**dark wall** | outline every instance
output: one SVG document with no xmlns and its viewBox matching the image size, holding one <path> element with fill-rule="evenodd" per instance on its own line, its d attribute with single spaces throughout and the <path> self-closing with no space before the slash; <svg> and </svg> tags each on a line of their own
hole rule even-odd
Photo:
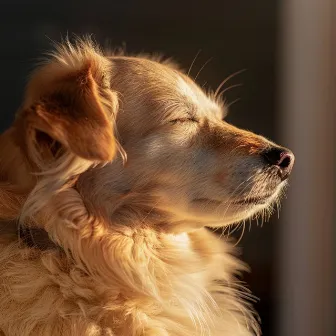
<svg viewBox="0 0 336 336">
<path fill-rule="evenodd" d="M 174 58 L 187 70 L 198 52 L 200 52 L 191 70 L 191 77 L 197 76 L 198 84 L 214 88 L 227 76 L 242 69 L 247 70 L 232 79 L 227 85 L 243 84 L 243 86 L 232 88 L 226 95 L 228 103 L 242 99 L 231 106 L 228 120 L 238 126 L 250 129 L 276 140 L 276 120 L 275 83 L 277 28 L 277 0 L 260 0 L 174 1 L 102 1 L 98 0 L 66 1 L 7 0 L 2 2 L 0 11 L 1 69 L 0 96 L 2 109 L 0 115 L 0 131 L 9 126 L 20 103 L 27 75 L 43 52 L 49 49 L 51 40 L 58 41 L 68 33 L 85 34 L 92 33 L 97 41 L 104 45 L 108 44 L 114 47 L 126 45 L 126 50 L 130 52 L 159 52 Z M 245 277 L 253 291 L 261 299 L 257 306 L 262 318 L 264 335 L 273 335 L 274 301 L 276 297 L 273 286 L 273 270 L 275 246 L 275 230 L 277 223 L 276 219 L 266 224 L 261 229 L 252 223 L 251 232 L 247 229 L 239 245 L 243 247 L 243 257 L 251 266 L 253 272 Z"/>
</svg>

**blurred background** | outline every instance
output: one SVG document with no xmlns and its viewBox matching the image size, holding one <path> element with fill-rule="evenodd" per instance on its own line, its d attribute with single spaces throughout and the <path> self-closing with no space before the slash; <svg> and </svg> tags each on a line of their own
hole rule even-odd
<svg viewBox="0 0 336 336">
<path fill-rule="evenodd" d="M 0 131 L 9 126 L 20 103 L 27 76 L 42 53 L 50 49 L 51 40 L 57 41 L 69 34 L 92 34 L 102 46 L 123 47 L 129 52 L 161 53 L 174 59 L 187 71 L 193 62 L 190 74 L 202 87 L 215 89 L 224 78 L 243 69 L 247 70 L 238 74 L 226 84 L 233 87 L 226 92 L 227 103 L 231 104 L 228 122 L 264 135 L 292 149 L 297 157 L 287 197 L 283 203 L 280 219 L 275 215 L 261 227 L 254 223 L 248 227 L 239 243 L 242 248 L 242 258 L 251 266 L 252 272 L 243 278 L 253 292 L 260 300 L 255 305 L 261 317 L 263 334 L 267 336 L 313 336 L 336 335 L 335 325 L 336 315 L 335 258 L 336 226 L 334 206 L 336 185 L 335 178 L 335 86 L 336 35 L 335 31 L 336 7 L 332 0 L 237 0 L 181 1 L 90 0 L 72 1 L 2 0 L 0 13 L 1 67 L 0 96 L 1 102 Z M 238 231 L 234 233 L 238 239 L 243 232 Z"/>
</svg>

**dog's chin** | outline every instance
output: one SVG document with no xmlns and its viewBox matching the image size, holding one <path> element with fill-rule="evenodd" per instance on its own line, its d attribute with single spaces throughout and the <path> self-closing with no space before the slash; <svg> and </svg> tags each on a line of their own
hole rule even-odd
<svg viewBox="0 0 336 336">
<path fill-rule="evenodd" d="M 194 199 L 192 203 L 196 207 L 199 218 L 203 218 L 207 226 L 215 227 L 224 226 L 243 221 L 256 215 L 263 212 L 266 209 L 271 209 L 278 197 L 278 191 L 271 194 L 235 199 L 231 199 L 222 201 L 206 198 L 200 198 Z"/>
</svg>

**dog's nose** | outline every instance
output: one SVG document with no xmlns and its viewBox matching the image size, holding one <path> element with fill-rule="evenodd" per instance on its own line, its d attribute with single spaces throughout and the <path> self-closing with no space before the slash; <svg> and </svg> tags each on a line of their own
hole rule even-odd
<svg viewBox="0 0 336 336">
<path fill-rule="evenodd" d="M 289 176 L 293 167 L 295 158 L 293 153 L 289 150 L 284 148 L 278 147 L 272 147 L 262 153 L 262 155 L 268 164 L 272 165 L 273 166 L 277 166 L 279 169 L 279 175 L 283 181 L 284 180 Z"/>
</svg>

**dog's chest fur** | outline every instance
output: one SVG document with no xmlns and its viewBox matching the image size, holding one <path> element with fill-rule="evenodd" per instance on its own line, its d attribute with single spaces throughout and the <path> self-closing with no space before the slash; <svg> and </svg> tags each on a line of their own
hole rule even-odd
<svg viewBox="0 0 336 336">
<path fill-rule="evenodd" d="M 135 232 L 115 232 L 109 237 L 89 246 L 84 238 L 82 249 L 91 248 L 92 260 L 101 260 L 101 264 L 95 264 L 89 260 L 81 260 L 85 255 L 75 255 L 66 257 L 64 252 L 54 250 L 40 251 L 36 249 L 21 248 L 16 242 L 9 243 L 10 238 L 3 237 L 0 265 L 0 274 L 3 290 L 1 291 L 0 326 L 5 335 L 42 335 L 82 335 L 87 336 L 110 335 L 122 336 L 141 335 L 193 335 L 234 336 L 253 335 L 257 328 L 249 306 L 240 298 L 245 295 L 233 274 L 243 269 L 242 265 L 231 255 L 232 249 L 229 245 L 223 245 L 214 235 L 203 229 L 188 235 L 158 234 L 148 228 Z"/>
</svg>

